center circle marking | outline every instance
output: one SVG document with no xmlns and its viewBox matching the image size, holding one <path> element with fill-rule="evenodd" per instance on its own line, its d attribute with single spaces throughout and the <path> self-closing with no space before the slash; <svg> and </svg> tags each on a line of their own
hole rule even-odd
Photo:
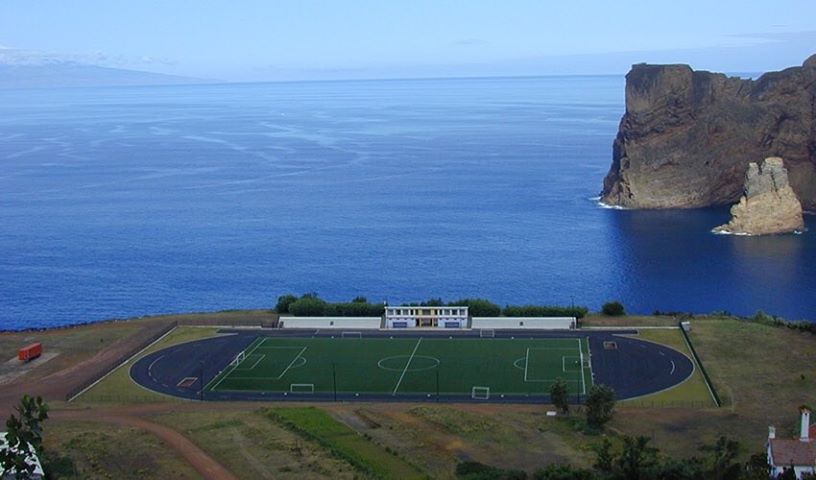
<svg viewBox="0 0 816 480">
<path fill-rule="evenodd" d="M 414 355 L 412 359 L 410 355 L 397 355 L 383 358 L 377 362 L 378 367 L 386 371 L 403 372 L 417 372 L 431 370 L 438 367 L 440 360 L 435 357 L 420 355 Z M 410 366 L 406 369 L 405 367 L 410 358 Z"/>
</svg>

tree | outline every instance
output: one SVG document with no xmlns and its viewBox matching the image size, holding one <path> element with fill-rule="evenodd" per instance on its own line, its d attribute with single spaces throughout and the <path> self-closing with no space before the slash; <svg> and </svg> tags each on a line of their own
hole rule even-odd
<svg viewBox="0 0 816 480">
<path fill-rule="evenodd" d="M 352 298 L 352 303 L 368 303 L 368 301 L 366 297 L 362 296 L 356 296 L 353 300 Z"/>
<path fill-rule="evenodd" d="M 0 465 L 2 469 L 1 479 L 10 473 L 17 479 L 30 479 L 36 466 L 28 463 L 28 458 L 35 454 L 39 456 L 42 452 L 42 424 L 48 417 L 48 407 L 41 397 L 34 398 L 25 394 L 15 409 L 18 415 L 12 413 L 6 422 L 6 437 L 7 447 L 0 452 Z"/>
<path fill-rule="evenodd" d="M 606 303 L 602 306 L 602 314 L 609 316 L 620 316 L 625 315 L 625 309 L 622 303 L 618 301 L 614 301 Z"/>
<path fill-rule="evenodd" d="M 594 429 L 601 430 L 604 426 L 612 417 L 615 404 L 615 393 L 612 388 L 602 384 L 597 384 L 592 386 L 587 397 L 585 402 L 586 408 L 586 420 L 588 425 Z"/>
<path fill-rule="evenodd" d="M 596 473 L 589 470 L 579 468 L 568 465 L 551 464 L 546 467 L 535 472 L 533 476 L 533 480 L 595 480 L 600 478 Z"/>
<path fill-rule="evenodd" d="M 455 302 L 452 302 L 448 305 L 457 306 L 467 306 L 468 308 L 469 315 L 475 317 L 498 317 L 501 313 L 501 307 L 485 299 L 473 298 L 475 299 L 468 298 L 460 299 Z"/>
<path fill-rule="evenodd" d="M 553 405 L 564 414 L 569 414 L 568 388 L 566 382 L 559 377 L 550 387 L 550 395 Z"/>
<path fill-rule="evenodd" d="M 714 445 L 705 445 L 699 449 L 709 454 L 709 463 L 706 475 L 706 479 L 719 480 L 736 480 L 740 478 L 742 467 L 739 463 L 734 462 L 739 453 L 739 442 L 730 440 L 723 436 L 720 436 Z"/>
<path fill-rule="evenodd" d="M 299 299 L 289 305 L 289 313 L 296 316 L 323 316 L 326 308 L 326 302 L 313 294 L 305 294 Z"/>
<path fill-rule="evenodd" d="M 592 467 L 599 472 L 609 474 L 613 471 L 614 457 L 611 441 L 607 438 L 603 438 L 601 444 L 592 447 L 596 454 L 596 460 Z"/>
<path fill-rule="evenodd" d="M 629 480 L 635 480 L 655 478 L 655 470 L 658 465 L 657 449 L 648 445 L 650 438 L 642 436 L 634 437 L 625 436 L 623 439 L 623 448 L 617 462 L 617 468 L 620 477 Z"/>
<path fill-rule="evenodd" d="M 768 463 L 767 452 L 760 452 L 752 455 L 751 456 L 746 464 L 746 479 L 751 480 L 767 480 L 770 475 L 770 466 Z"/>
<path fill-rule="evenodd" d="M 287 294 L 279 297 L 275 309 L 278 314 L 285 313 L 289 313 L 289 308 L 291 304 L 297 301 L 297 297 L 291 294 Z"/>
</svg>

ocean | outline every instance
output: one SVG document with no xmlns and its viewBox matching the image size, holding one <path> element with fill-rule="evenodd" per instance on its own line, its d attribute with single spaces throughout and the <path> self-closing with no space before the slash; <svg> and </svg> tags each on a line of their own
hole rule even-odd
<svg viewBox="0 0 816 480">
<path fill-rule="evenodd" d="M 360 295 L 393 304 L 434 298 L 484 297 L 500 304 L 581 304 L 597 311 L 606 300 L 621 300 L 629 312 L 678 311 L 753 314 L 759 309 L 790 319 L 816 319 L 816 245 L 813 215 L 805 219 L 811 230 L 800 235 L 745 237 L 713 235 L 709 229 L 728 220 L 728 208 L 675 211 L 626 211 L 602 208 L 596 200 L 611 161 L 612 144 L 624 106 L 624 78 L 615 76 L 311 82 L 0 91 L 0 330 L 45 327 L 161 313 L 273 307 L 279 294 L 313 292 L 336 302 Z"/>
</svg>

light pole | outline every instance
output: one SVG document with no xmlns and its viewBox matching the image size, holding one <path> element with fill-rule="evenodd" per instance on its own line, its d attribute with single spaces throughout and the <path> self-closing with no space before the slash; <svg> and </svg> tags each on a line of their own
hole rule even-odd
<svg viewBox="0 0 816 480">
<path fill-rule="evenodd" d="M 199 377 L 201 385 L 199 392 L 199 400 L 202 401 L 204 400 L 204 391 L 205 387 L 204 380 L 204 362 L 202 359 L 199 363 L 200 369 L 200 377 Z"/>
</svg>

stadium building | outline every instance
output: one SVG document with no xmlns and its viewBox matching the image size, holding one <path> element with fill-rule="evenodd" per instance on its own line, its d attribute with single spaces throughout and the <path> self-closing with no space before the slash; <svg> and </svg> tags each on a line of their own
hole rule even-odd
<svg viewBox="0 0 816 480">
<path fill-rule="evenodd" d="M 431 328 L 435 327 L 442 328 L 467 328 L 469 324 L 469 318 L 468 307 L 464 306 L 386 306 L 384 315 L 386 328 L 411 328 L 422 327 Z"/>
</svg>

